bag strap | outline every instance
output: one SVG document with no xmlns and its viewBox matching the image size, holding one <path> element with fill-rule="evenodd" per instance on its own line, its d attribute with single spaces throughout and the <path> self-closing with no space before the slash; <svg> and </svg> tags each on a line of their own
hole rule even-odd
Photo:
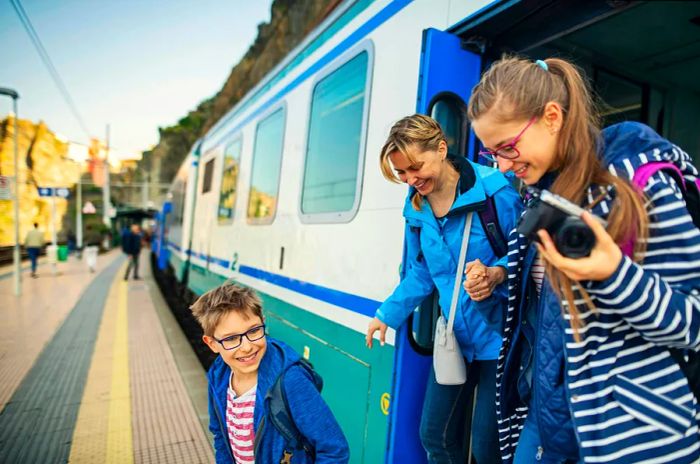
<svg viewBox="0 0 700 464">
<path fill-rule="evenodd" d="M 487 196 L 484 209 L 477 211 L 487 238 L 495 255 L 499 258 L 501 258 L 507 254 L 507 242 L 501 230 L 498 218 L 494 197 L 492 196 Z"/>
<path fill-rule="evenodd" d="M 634 173 L 631 183 L 639 192 L 642 192 L 650 177 L 656 173 L 662 171 L 674 178 L 677 184 L 682 191 L 684 196 L 687 194 L 685 179 L 680 169 L 672 163 L 667 162 L 654 161 L 645 164 L 639 167 Z M 620 247 L 624 255 L 633 258 L 634 252 L 634 246 L 636 242 L 636 232 L 634 232 Z"/>
<path fill-rule="evenodd" d="M 450 308 L 447 327 L 447 333 L 451 333 L 453 330 L 454 321 L 458 299 L 462 282 L 462 276 L 466 259 L 471 227 L 473 212 L 469 212 L 466 217 L 465 221 L 465 225 L 459 258 L 457 265 L 457 270 L 455 278 L 455 283 Z"/>
</svg>

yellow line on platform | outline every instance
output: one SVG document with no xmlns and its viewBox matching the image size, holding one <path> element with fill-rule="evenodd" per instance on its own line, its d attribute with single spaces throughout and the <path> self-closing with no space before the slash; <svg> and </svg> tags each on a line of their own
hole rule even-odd
<svg viewBox="0 0 700 464">
<path fill-rule="evenodd" d="M 120 280 L 118 294 L 118 309 L 115 336 L 113 369 L 112 374 L 112 385 L 110 399 L 108 436 L 107 447 L 107 463 L 123 463 L 128 464 L 133 463 L 133 449 L 131 415 L 131 401 L 129 381 L 128 323 L 127 311 L 128 283 Z"/>
<path fill-rule="evenodd" d="M 133 463 L 133 454 L 131 420 L 131 406 L 129 386 L 129 376 L 127 308 L 127 285 L 120 279 L 123 267 L 111 285 L 99 330 L 74 432 L 69 460 L 72 463 Z"/>
</svg>

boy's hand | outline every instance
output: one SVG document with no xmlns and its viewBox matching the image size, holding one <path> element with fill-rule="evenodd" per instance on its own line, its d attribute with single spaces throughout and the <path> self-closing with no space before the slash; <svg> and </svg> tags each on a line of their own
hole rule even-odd
<svg viewBox="0 0 700 464">
<path fill-rule="evenodd" d="M 382 347 L 385 343 L 385 337 L 388 326 L 377 318 L 375 317 L 370 323 L 368 327 L 366 338 L 366 346 L 371 349 L 373 345 L 373 335 L 375 331 L 379 330 L 379 334 L 380 344 Z"/>
</svg>

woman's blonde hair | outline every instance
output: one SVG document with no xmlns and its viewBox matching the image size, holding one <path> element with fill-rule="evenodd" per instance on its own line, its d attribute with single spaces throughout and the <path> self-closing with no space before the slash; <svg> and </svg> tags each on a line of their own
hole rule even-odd
<svg viewBox="0 0 700 464">
<path fill-rule="evenodd" d="M 582 202 L 589 186 L 593 184 L 614 187 L 616 198 L 608 219 L 607 231 L 619 245 L 625 243 L 632 237 L 636 237 L 635 257 L 643 253 L 645 240 L 648 234 L 648 219 L 642 195 L 627 181 L 611 174 L 601 162 L 598 155 L 601 143 L 600 122 L 588 83 L 583 74 L 576 66 L 563 59 L 551 58 L 544 61 L 547 69 L 532 61 L 516 57 L 504 57 L 492 65 L 473 90 L 468 107 L 468 118 L 473 121 L 489 112 L 499 121 L 527 120 L 534 117 L 541 117 L 548 102 L 557 102 L 563 110 L 563 123 L 560 130 L 554 162 L 551 169 L 559 172 L 550 190 L 578 204 Z M 573 282 L 551 265 L 546 264 L 547 273 L 556 291 L 566 299 L 572 327 L 578 341 L 581 322 L 574 300 L 572 285 L 578 287 L 589 309 L 596 310 L 589 296 L 578 282 Z"/>
<path fill-rule="evenodd" d="M 420 114 L 416 114 L 402 118 L 394 124 L 380 153 L 380 166 L 383 176 L 391 182 L 402 183 L 394 171 L 388 156 L 397 151 L 403 154 L 414 165 L 417 161 L 408 149 L 415 146 L 420 152 L 438 150 L 441 140 L 446 142 L 446 138 L 438 122 L 431 117 Z M 421 210 L 422 196 L 417 192 L 411 199 L 414 209 Z"/>
</svg>

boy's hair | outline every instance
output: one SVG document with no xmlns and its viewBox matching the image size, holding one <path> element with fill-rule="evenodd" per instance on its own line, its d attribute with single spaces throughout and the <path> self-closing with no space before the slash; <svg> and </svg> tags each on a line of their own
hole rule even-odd
<svg viewBox="0 0 700 464">
<path fill-rule="evenodd" d="M 222 317 L 232 311 L 237 312 L 247 319 L 252 315 L 263 319 L 262 304 L 260 298 L 254 290 L 234 284 L 228 283 L 215 288 L 207 292 L 198 298 L 190 307 L 193 315 L 201 326 L 205 335 L 212 336 Z"/>
</svg>

